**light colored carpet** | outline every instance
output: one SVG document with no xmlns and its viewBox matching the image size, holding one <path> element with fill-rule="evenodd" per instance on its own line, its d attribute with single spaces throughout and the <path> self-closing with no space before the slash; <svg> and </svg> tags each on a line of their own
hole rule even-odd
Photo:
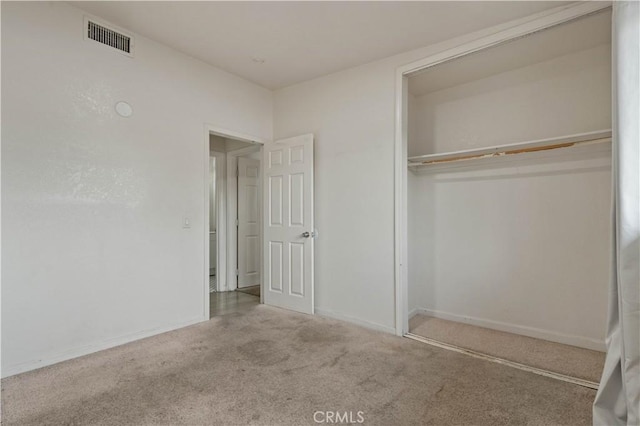
<svg viewBox="0 0 640 426">
<path fill-rule="evenodd" d="M 405 339 L 329 319 L 299 314 L 261 305 L 247 312 L 216 317 L 210 321 L 2 380 L 3 425 L 246 425 L 313 425 L 315 411 L 362 411 L 366 425 L 591 425 L 591 404 L 595 391 Z"/>
<path fill-rule="evenodd" d="M 605 357 L 605 353 L 547 341 L 489 329 L 467 324 L 435 318 L 423 314 L 419 314 L 410 319 L 410 332 L 414 334 L 475 351 L 527 365 L 599 383 L 603 369 Z"/>
</svg>

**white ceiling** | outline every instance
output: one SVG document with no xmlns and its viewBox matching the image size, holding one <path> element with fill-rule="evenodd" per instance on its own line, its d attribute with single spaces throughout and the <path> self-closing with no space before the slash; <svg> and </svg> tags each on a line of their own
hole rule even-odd
<svg viewBox="0 0 640 426">
<path fill-rule="evenodd" d="M 466 83 L 500 73 L 534 64 L 601 45 L 611 43 L 611 11 L 608 9 L 600 13 L 583 18 L 500 45 L 476 54 L 472 54 L 434 67 L 415 75 L 409 77 L 409 90 L 414 96 L 418 96 Z"/>
<path fill-rule="evenodd" d="M 371 2 L 367 1 L 345 2 L 221 2 L 89 1 L 70 3 L 90 13 L 125 29 L 150 38 L 270 89 L 279 88 L 441 41 L 570 2 L 482 2 Z M 255 63 L 252 58 L 265 58 L 265 63 Z"/>
</svg>

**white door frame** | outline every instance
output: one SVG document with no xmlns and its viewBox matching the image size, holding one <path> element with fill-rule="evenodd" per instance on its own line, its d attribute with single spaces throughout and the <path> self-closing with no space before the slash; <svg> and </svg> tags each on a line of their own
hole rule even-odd
<svg viewBox="0 0 640 426">
<path fill-rule="evenodd" d="M 226 246 L 227 256 L 227 271 L 229 271 L 226 278 L 226 291 L 232 291 L 237 289 L 237 276 L 234 274 L 237 267 L 237 257 L 238 235 L 235 219 L 238 217 L 238 209 L 237 190 L 238 180 L 237 176 L 238 164 L 238 157 L 257 152 L 262 152 L 263 143 L 256 142 L 255 146 L 251 146 L 227 152 L 226 168 L 227 196 L 227 242 Z M 260 268 L 262 268 L 262 224 L 260 221 Z M 262 218 L 261 191 L 259 191 L 258 208 L 259 217 Z M 259 188 L 261 188 L 262 180 L 262 167 L 258 180 Z M 263 295 L 261 290 L 261 304 Z"/>
<path fill-rule="evenodd" d="M 226 179 L 226 153 L 217 151 L 210 151 L 210 158 L 216 158 L 216 181 L 215 196 L 216 222 L 216 291 L 220 291 L 222 286 L 221 281 L 226 275 L 226 252 L 221 249 L 221 242 L 226 240 L 226 185 L 223 184 Z M 211 201 L 209 197 L 207 201 L 209 205 L 209 215 L 211 207 Z M 210 243 L 207 248 L 210 254 Z M 209 226 L 208 233 L 210 234 L 211 231 Z M 206 224 L 210 225 L 209 220 Z"/>
<path fill-rule="evenodd" d="M 209 278 L 209 234 L 210 230 L 209 223 L 209 168 L 210 146 L 210 135 L 214 135 L 222 137 L 241 141 L 261 146 L 269 142 L 269 140 L 259 137 L 219 127 L 205 122 L 204 126 L 203 149 L 204 212 L 203 219 L 205 226 L 204 232 L 202 236 L 204 241 L 204 254 L 202 271 L 203 295 L 203 310 L 202 317 L 205 321 L 210 319 Z M 218 259 L 226 259 L 226 249 L 228 236 L 223 240 L 218 233 L 217 243 L 218 247 Z M 222 278 L 218 275 L 218 287 Z M 220 200 L 226 204 L 225 197 Z M 225 260 L 225 266 L 229 262 Z M 227 153 L 227 160 L 230 154 Z M 220 223 L 220 217 L 217 222 Z M 221 265 L 220 261 L 217 266 Z"/>
<path fill-rule="evenodd" d="M 396 71 L 395 145 L 394 216 L 395 314 L 396 312 L 395 324 L 396 334 L 401 336 L 408 332 L 408 279 L 407 273 L 408 243 L 407 210 L 407 137 L 408 119 L 407 115 L 408 105 L 408 79 L 410 75 L 430 67 L 522 37 L 611 7 L 611 3 L 581 2 L 555 8 L 511 22 L 501 30 L 487 33 L 488 35 L 432 55 L 400 67 Z"/>
</svg>

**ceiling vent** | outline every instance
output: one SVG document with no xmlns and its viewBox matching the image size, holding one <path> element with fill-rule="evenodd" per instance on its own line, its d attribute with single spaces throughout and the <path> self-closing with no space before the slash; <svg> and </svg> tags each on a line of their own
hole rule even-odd
<svg viewBox="0 0 640 426">
<path fill-rule="evenodd" d="M 129 56 L 133 56 L 133 37 L 119 30 L 116 30 L 108 27 L 102 23 L 95 22 L 96 20 L 89 18 L 85 18 L 85 38 L 89 39 L 118 50 L 118 51 Z"/>
</svg>

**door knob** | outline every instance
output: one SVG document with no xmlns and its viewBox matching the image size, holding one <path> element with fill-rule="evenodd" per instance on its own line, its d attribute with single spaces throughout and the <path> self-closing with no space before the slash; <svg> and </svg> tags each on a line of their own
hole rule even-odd
<svg viewBox="0 0 640 426">
<path fill-rule="evenodd" d="M 309 232 L 303 232 L 302 235 L 304 238 L 308 238 L 311 237 L 311 233 Z"/>
</svg>

